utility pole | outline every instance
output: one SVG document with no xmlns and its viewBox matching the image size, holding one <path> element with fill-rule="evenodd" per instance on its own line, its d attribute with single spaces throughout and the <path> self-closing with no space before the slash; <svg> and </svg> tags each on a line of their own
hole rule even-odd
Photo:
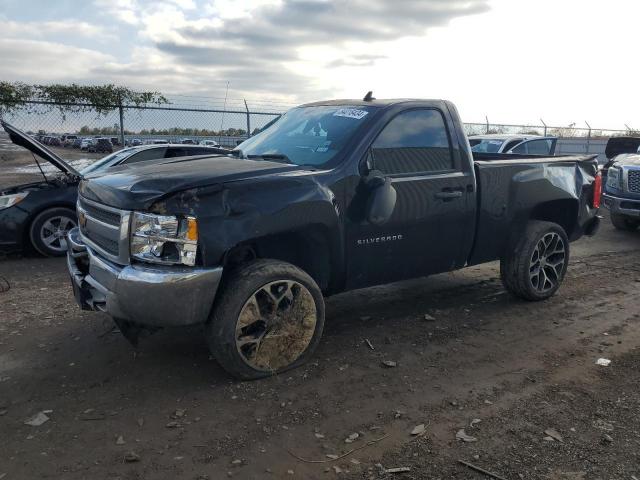
<svg viewBox="0 0 640 480">
<path fill-rule="evenodd" d="M 119 120 L 120 134 L 120 142 L 123 149 L 125 146 L 124 122 L 124 112 L 121 95 L 118 95 Z"/>
<path fill-rule="evenodd" d="M 250 118 L 250 114 L 246 99 L 244 99 L 244 101 L 246 112 L 246 118 L 247 134 L 247 138 L 250 138 L 251 136 L 251 129 Z"/>
</svg>

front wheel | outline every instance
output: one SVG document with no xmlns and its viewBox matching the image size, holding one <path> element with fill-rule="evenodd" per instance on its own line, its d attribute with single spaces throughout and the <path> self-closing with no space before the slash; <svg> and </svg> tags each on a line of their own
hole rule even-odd
<svg viewBox="0 0 640 480">
<path fill-rule="evenodd" d="M 636 219 L 630 218 L 624 215 L 616 214 L 611 214 L 611 221 L 613 225 L 616 229 L 627 231 L 636 231 L 640 225 L 640 221 Z"/>
<path fill-rule="evenodd" d="M 207 341 L 214 356 L 224 369 L 234 376 L 246 380 L 262 378 L 300 366 L 312 355 L 320 340 L 324 324 L 324 302 L 321 291 L 314 280 L 302 270 L 288 263 L 272 260 L 256 260 L 239 267 L 224 281 L 206 330 Z"/>
<path fill-rule="evenodd" d="M 539 221 L 532 221 L 528 225 L 522 237 L 511 245 L 510 250 L 501 258 L 500 266 L 502 282 L 506 289 L 518 297 L 531 301 L 538 301 L 547 299 L 554 295 L 559 288 L 565 276 L 569 260 L 569 241 L 563 228 L 555 223 Z"/>
<path fill-rule="evenodd" d="M 66 234 L 77 225 L 76 214 L 72 209 L 59 207 L 48 209 L 38 214 L 31 224 L 29 233 L 32 245 L 39 253 L 45 256 L 62 256 L 66 254 L 67 250 Z"/>
</svg>

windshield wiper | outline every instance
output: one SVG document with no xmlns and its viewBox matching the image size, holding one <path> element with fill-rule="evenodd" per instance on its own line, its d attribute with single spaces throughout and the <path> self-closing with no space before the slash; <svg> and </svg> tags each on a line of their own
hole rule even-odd
<svg viewBox="0 0 640 480">
<path fill-rule="evenodd" d="M 284 163 L 290 164 L 294 164 L 285 154 L 275 153 L 273 154 L 250 155 L 246 155 L 247 160 L 248 159 L 252 159 L 261 158 L 266 160 L 270 160 L 281 161 Z"/>
</svg>

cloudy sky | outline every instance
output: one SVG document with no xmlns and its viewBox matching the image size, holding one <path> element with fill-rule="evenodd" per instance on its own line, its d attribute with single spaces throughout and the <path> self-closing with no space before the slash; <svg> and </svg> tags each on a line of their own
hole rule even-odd
<svg viewBox="0 0 640 480">
<path fill-rule="evenodd" d="M 161 0 L 0 0 L 0 79 L 39 82 L 119 83 L 138 89 L 159 90 L 164 93 L 222 98 L 229 83 L 229 97 L 285 104 L 329 98 L 361 97 L 372 88 L 378 98 L 409 97 L 450 99 L 457 104 L 466 122 L 483 121 L 486 114 L 495 123 L 538 123 L 541 117 L 549 124 L 584 126 L 585 120 L 600 128 L 640 127 L 640 100 L 637 91 L 639 63 L 634 57 L 639 43 L 637 31 L 640 20 L 640 2 L 633 0 Z"/>
</svg>

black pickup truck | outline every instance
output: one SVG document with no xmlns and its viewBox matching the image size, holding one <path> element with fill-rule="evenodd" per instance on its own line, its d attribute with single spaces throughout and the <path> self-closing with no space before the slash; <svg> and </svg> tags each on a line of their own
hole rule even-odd
<svg viewBox="0 0 640 480">
<path fill-rule="evenodd" d="M 168 160 L 135 169 L 117 167 L 108 175 L 81 181 L 79 189 L 79 227 L 69 233 L 68 265 L 76 298 L 82 308 L 108 312 L 127 338 L 135 343 L 140 330 L 203 323 L 212 354 L 228 372 L 242 379 L 261 378 L 302 364 L 319 344 L 325 318 L 324 296 L 353 289 L 445 272 L 499 259 L 504 286 L 525 300 L 543 300 L 554 294 L 563 281 L 569 260 L 569 242 L 597 231 L 601 184 L 595 157 L 545 157 L 487 154 L 475 162 L 457 112 L 452 102 L 421 100 L 375 100 L 368 96 L 363 100 L 326 101 L 295 107 L 267 129 L 238 146 L 232 155 L 212 162 L 202 158 Z"/>
</svg>

